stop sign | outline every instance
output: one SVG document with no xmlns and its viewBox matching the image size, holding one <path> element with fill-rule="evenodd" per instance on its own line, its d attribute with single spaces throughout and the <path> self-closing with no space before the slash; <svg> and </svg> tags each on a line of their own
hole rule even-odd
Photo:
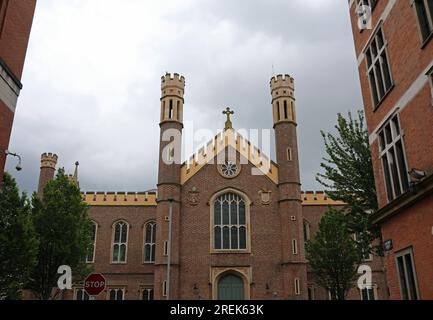
<svg viewBox="0 0 433 320">
<path fill-rule="evenodd" d="M 86 292 L 87 292 L 89 296 L 96 296 L 100 294 L 105 288 L 105 278 L 101 275 L 103 274 L 92 274 L 87 277 L 84 283 L 84 288 Z"/>
</svg>

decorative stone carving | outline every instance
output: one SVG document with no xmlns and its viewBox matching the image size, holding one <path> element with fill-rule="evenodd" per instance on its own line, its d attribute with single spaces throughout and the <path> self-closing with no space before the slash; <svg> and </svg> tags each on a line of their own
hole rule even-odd
<svg viewBox="0 0 433 320">
<path fill-rule="evenodd" d="M 261 203 L 263 205 L 269 205 L 271 203 L 272 199 L 272 192 L 269 190 L 263 189 L 259 191 Z"/>
<path fill-rule="evenodd" d="M 196 187 L 194 187 L 189 191 L 188 196 L 188 203 L 192 206 L 196 206 L 199 204 L 200 198 L 200 193 Z"/>
</svg>

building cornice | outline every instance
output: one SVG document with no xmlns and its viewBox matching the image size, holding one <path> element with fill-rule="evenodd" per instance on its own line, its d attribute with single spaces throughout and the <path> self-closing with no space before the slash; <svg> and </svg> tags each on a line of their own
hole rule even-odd
<svg viewBox="0 0 433 320">
<path fill-rule="evenodd" d="M 432 194 L 433 194 L 433 174 L 418 183 L 413 185 L 410 190 L 401 196 L 380 209 L 371 217 L 372 222 L 376 224 L 380 224 L 400 213 L 406 209 L 414 205 L 418 202 Z"/>
</svg>

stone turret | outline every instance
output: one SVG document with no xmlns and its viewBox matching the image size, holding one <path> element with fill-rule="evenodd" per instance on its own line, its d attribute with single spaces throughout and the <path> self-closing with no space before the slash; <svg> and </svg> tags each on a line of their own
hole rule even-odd
<svg viewBox="0 0 433 320">
<path fill-rule="evenodd" d="M 286 280 L 284 289 L 286 299 L 306 298 L 307 285 L 305 256 L 303 242 L 303 225 L 301 191 L 298 154 L 296 114 L 295 107 L 295 90 L 294 79 L 288 75 L 279 75 L 272 78 L 270 82 L 274 123 L 276 151 L 276 157 L 278 166 L 279 210 L 281 222 L 282 238 L 282 263 Z M 296 295 L 294 288 L 296 287 L 301 289 L 301 294 Z"/>
<path fill-rule="evenodd" d="M 41 155 L 41 161 L 40 174 L 38 188 L 38 194 L 41 198 L 43 196 L 43 192 L 45 187 L 48 182 L 54 179 L 58 157 L 56 154 L 50 153 L 45 153 Z"/>
<path fill-rule="evenodd" d="M 161 78 L 161 110 L 160 133 L 160 151 L 158 175 L 157 227 L 157 233 L 156 238 L 160 239 L 157 243 L 156 247 L 155 276 L 155 299 L 165 299 L 169 287 L 169 299 L 177 299 L 179 296 L 179 242 L 181 191 L 181 148 L 183 124 L 183 112 L 184 98 L 185 78 L 176 73 L 172 75 L 168 73 Z M 170 248 L 170 253 L 171 265 L 170 270 L 171 276 L 169 285 L 166 283 L 168 259 L 164 246 L 169 240 L 169 225 L 172 224 L 172 240 Z M 172 218 L 171 222 L 167 220 L 171 206 L 172 208 Z"/>
<path fill-rule="evenodd" d="M 185 78 L 176 73 L 172 75 L 168 73 L 161 78 L 161 123 L 168 121 L 173 121 L 183 123 L 183 110 L 184 100 Z"/>
</svg>

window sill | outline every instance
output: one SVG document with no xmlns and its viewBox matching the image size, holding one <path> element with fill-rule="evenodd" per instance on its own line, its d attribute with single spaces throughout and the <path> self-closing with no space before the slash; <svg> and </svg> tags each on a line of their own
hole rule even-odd
<svg viewBox="0 0 433 320">
<path fill-rule="evenodd" d="M 209 253 L 216 255 L 227 254 L 251 254 L 251 251 L 249 250 L 214 250 Z"/>
<path fill-rule="evenodd" d="M 395 87 L 394 82 L 391 86 L 381 99 L 378 103 L 373 109 L 373 112 L 376 112 L 387 97 L 393 89 Z"/>
</svg>

